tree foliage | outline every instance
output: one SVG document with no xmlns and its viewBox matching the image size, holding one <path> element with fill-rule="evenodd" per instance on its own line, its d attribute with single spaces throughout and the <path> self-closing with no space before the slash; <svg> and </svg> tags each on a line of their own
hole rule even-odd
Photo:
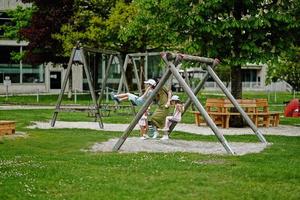
<svg viewBox="0 0 300 200">
<path fill-rule="evenodd" d="M 137 7 L 129 1 L 117 0 L 94 0 L 90 1 L 82 0 L 77 0 L 75 4 L 75 13 L 71 21 L 63 26 L 60 33 L 55 34 L 55 38 L 59 40 L 63 43 L 64 49 L 66 54 L 69 54 L 71 48 L 79 41 L 85 45 L 97 48 L 106 48 L 116 50 L 124 54 L 137 51 L 145 51 L 147 45 L 147 41 L 142 33 L 136 34 L 132 34 L 128 37 L 124 37 L 124 32 L 126 32 L 128 24 L 137 16 Z"/>
<path fill-rule="evenodd" d="M 283 54 L 276 65 L 271 65 L 269 66 L 268 75 L 268 83 L 273 82 L 279 80 L 285 81 L 291 85 L 295 91 L 300 91 L 300 61 L 299 63 L 300 57 L 300 47 L 294 47 L 296 48 L 292 48 L 290 52 L 283 53 Z"/>
<path fill-rule="evenodd" d="M 138 0 L 132 1 L 114 0 L 22 0 L 26 2 L 33 2 L 38 8 L 32 19 L 32 26 L 20 32 L 31 42 L 29 48 L 32 53 L 46 53 L 48 60 L 54 59 L 49 55 L 55 55 L 61 51 L 61 45 L 68 54 L 78 40 L 86 45 L 98 48 L 110 48 L 125 53 L 141 51 L 148 49 L 173 50 L 210 57 L 219 57 L 226 66 L 231 66 L 232 92 L 236 98 L 241 98 L 241 66 L 250 63 L 265 63 L 269 61 L 276 63 L 280 54 L 298 43 L 299 33 L 299 0 L 236 0 L 232 1 L 218 0 L 166 0 L 162 1 L 150 0 Z M 46 51 L 42 52 L 43 47 Z"/>
<path fill-rule="evenodd" d="M 30 26 L 30 22 L 33 12 L 37 9 L 33 6 L 24 8 L 18 5 L 16 9 L 8 10 L 7 13 L 11 20 L 9 24 L 5 24 L 2 26 L 0 26 L 0 29 L 4 30 L 4 37 L 11 39 L 23 40 L 21 39 L 23 39 L 19 31 L 24 28 L 26 28 Z"/>
<path fill-rule="evenodd" d="M 27 3 L 32 3 L 38 9 L 33 14 L 31 21 L 31 26 L 26 28 L 22 28 L 20 32 L 21 36 L 28 41 L 29 41 L 27 57 L 27 61 L 34 63 L 41 63 L 49 61 L 55 62 L 62 61 L 60 55 L 62 51 L 62 46 L 60 42 L 52 37 L 53 34 L 60 32 L 61 26 L 69 21 L 69 20 L 73 14 L 73 6 L 74 0 L 22 0 L 22 2 Z"/>
<path fill-rule="evenodd" d="M 204 0 L 191 1 L 187 0 L 167 0 L 163 1 L 143 0 L 137 0 L 133 2 L 139 7 L 139 14 L 127 27 L 132 29 L 127 31 L 126 37 L 129 38 L 140 32 L 137 31 L 141 26 L 148 29 L 142 29 L 141 34 L 149 33 L 152 44 L 165 44 L 165 47 L 174 49 L 204 56 L 221 58 L 224 64 L 232 65 L 232 91 L 235 97 L 241 98 L 241 66 L 250 63 L 265 63 L 270 60 L 277 61 L 277 56 L 283 51 L 289 48 L 296 40 L 299 30 L 299 21 L 298 14 L 299 1 L 295 1 L 291 0 L 287 1 L 245 0 L 240 1 Z"/>
<path fill-rule="evenodd" d="M 30 23 L 33 12 L 35 12 L 36 8 L 35 6 L 29 7 L 24 8 L 18 5 L 16 9 L 8 10 L 7 13 L 10 18 L 10 23 L 0 26 L 0 27 L 4 32 L 4 37 L 10 39 L 18 40 L 19 41 L 24 40 L 24 39 L 20 33 L 20 29 L 26 28 L 30 26 Z M 18 61 L 24 58 L 24 52 L 20 53 L 19 51 L 17 52 L 13 51 L 12 53 L 11 51 L 11 59 L 15 61 Z"/>
</svg>

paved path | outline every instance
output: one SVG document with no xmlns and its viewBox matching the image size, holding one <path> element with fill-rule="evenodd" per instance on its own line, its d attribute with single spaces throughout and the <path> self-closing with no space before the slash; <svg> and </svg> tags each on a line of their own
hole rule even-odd
<svg viewBox="0 0 300 200">
<path fill-rule="evenodd" d="M 98 123 L 92 122 L 74 122 L 56 121 L 55 128 L 77 128 L 88 129 L 108 131 L 118 131 L 122 132 L 127 128 L 129 124 L 112 124 L 104 123 L 104 129 L 99 129 Z M 300 136 L 300 128 L 298 127 L 283 125 L 276 127 L 264 128 L 260 128 L 264 135 L 274 135 L 295 136 Z M 193 124 L 184 124 L 180 123 L 176 126 L 175 130 L 185 132 L 202 135 L 213 135 L 212 131 L 209 127 L 205 126 L 199 127 Z M 254 134 L 251 128 L 232 128 L 226 129 L 220 128 L 219 130 L 225 135 L 243 135 Z M 50 122 L 34 122 L 34 124 L 28 128 L 33 128 L 48 129 L 53 128 L 50 126 Z M 137 126 L 134 130 L 138 130 Z"/>
<path fill-rule="evenodd" d="M 0 105 L 0 110 L 30 110 L 45 109 L 55 109 L 55 106 L 44 106 L 28 105 Z"/>
<path fill-rule="evenodd" d="M 57 121 L 55 128 L 78 128 L 98 130 L 111 131 L 124 131 L 128 126 L 128 124 L 104 124 L 104 129 L 99 129 L 98 123 L 92 122 L 67 122 Z M 284 125 L 281 125 L 277 127 L 264 128 L 260 128 L 264 135 L 275 135 L 296 136 L 300 136 L 300 127 Z M 185 132 L 202 135 L 213 135 L 212 131 L 209 127 L 205 126 L 199 127 L 193 124 L 183 124 L 181 123 L 176 126 L 175 130 Z M 0 105 L 0 110 L 34 109 L 54 109 L 56 106 L 39 106 L 31 105 L 33 106 L 27 105 Z M 224 129 L 220 128 L 220 131 L 225 135 L 240 135 L 253 134 L 253 131 L 249 128 L 234 128 Z M 36 128 L 47 129 L 51 128 L 50 123 L 42 122 L 35 122 L 37 123 L 30 128 Z"/>
</svg>

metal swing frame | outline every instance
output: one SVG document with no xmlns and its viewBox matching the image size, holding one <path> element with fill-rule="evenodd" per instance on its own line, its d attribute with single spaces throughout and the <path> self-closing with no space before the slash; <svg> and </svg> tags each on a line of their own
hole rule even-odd
<svg viewBox="0 0 300 200">
<path fill-rule="evenodd" d="M 126 140 L 138 122 L 141 117 L 153 100 L 158 92 L 172 75 L 176 78 L 183 88 L 183 90 L 187 93 L 189 97 L 187 101 L 184 106 L 185 112 L 191 104 L 193 102 L 198 111 L 199 111 L 220 142 L 228 153 L 234 155 L 235 153 L 230 146 L 226 139 L 220 131 L 209 115 L 199 101 L 196 96 L 204 85 L 204 84 L 210 75 L 214 79 L 224 93 L 248 124 L 253 131 L 257 136 L 262 143 L 267 143 L 267 142 L 262 133 L 255 125 L 239 104 L 213 70 L 219 62 L 217 59 L 206 58 L 202 57 L 194 56 L 183 54 L 178 54 L 165 52 L 161 52 L 161 56 L 165 63 L 167 67 L 167 69 L 163 76 L 151 95 L 146 101 L 135 117 L 119 139 L 113 147 L 113 151 L 118 151 Z M 183 60 L 190 61 L 198 62 L 207 64 L 207 71 L 202 80 L 196 87 L 193 92 L 183 78 L 179 73 L 177 67 Z M 176 125 L 174 121 L 170 127 L 170 134 Z"/>
<path fill-rule="evenodd" d="M 148 64 L 148 57 L 151 56 L 160 56 L 160 52 L 148 52 L 144 53 L 134 53 L 128 54 L 126 55 L 123 67 L 123 68 L 125 72 L 129 63 L 129 60 L 132 60 L 134 74 L 136 78 L 138 90 L 140 95 L 142 95 L 142 88 L 141 81 L 138 74 L 138 68 L 136 62 L 136 60 L 140 59 L 141 57 L 145 57 L 145 66 L 144 66 L 146 70 L 145 69 L 144 79 L 147 80 L 148 78 L 147 72 Z M 119 82 L 118 93 L 122 92 L 121 91 L 124 83 L 123 79 L 124 80 L 126 76 L 122 74 L 120 84 Z M 125 86 L 126 88 L 126 85 Z"/>
<path fill-rule="evenodd" d="M 100 106 L 103 98 L 103 97 L 109 74 L 114 57 L 117 57 L 118 61 L 119 60 L 121 72 L 121 77 L 126 77 L 126 72 L 125 74 L 126 69 L 124 69 L 123 65 L 123 61 L 121 57 L 120 53 L 118 53 L 114 55 L 111 55 L 107 64 L 105 74 L 102 81 L 101 91 L 98 100 Z M 120 81 L 125 85 L 125 88 L 128 93 L 130 91 L 128 85 L 126 78 L 125 78 Z M 131 104 L 132 112 L 134 116 L 136 114 L 135 109 L 133 104 Z"/>
<path fill-rule="evenodd" d="M 108 62 L 108 66 L 112 65 L 111 64 L 111 60 L 114 56 L 118 56 L 119 54 L 120 53 L 114 51 L 108 50 L 91 48 L 87 47 L 81 47 L 79 43 L 77 43 L 77 44 L 72 50 L 66 71 L 63 81 L 62 89 L 61 89 L 56 105 L 51 122 L 51 127 L 54 127 L 56 122 L 57 117 L 59 112 L 61 112 L 64 110 L 61 106 L 63 94 L 64 94 L 69 77 L 71 74 L 72 66 L 74 62 L 78 62 L 78 61 L 82 63 L 84 70 L 84 72 L 87 78 L 89 89 L 92 99 L 93 104 L 90 108 L 90 110 L 93 110 L 95 114 L 95 119 L 98 123 L 100 128 L 103 129 L 104 127 L 102 118 L 99 111 L 99 106 L 96 95 L 96 92 L 93 86 L 93 82 L 90 69 L 88 66 L 85 54 L 85 52 L 90 52 L 99 53 L 107 55 L 110 55 L 110 62 Z M 78 57 L 79 54 L 79 60 L 75 60 L 75 53 Z M 101 92 L 103 92 L 103 88 L 101 88 Z"/>
</svg>

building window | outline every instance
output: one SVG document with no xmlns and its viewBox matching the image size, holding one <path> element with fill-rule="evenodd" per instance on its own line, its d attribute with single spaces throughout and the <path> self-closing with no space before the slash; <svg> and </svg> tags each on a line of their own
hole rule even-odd
<svg viewBox="0 0 300 200">
<path fill-rule="evenodd" d="M 9 77 L 12 83 L 20 83 L 20 68 L 18 64 L 0 64 L 0 83 L 3 83 L 3 80 L 5 80 L 5 77 Z"/>
<path fill-rule="evenodd" d="M 242 82 L 256 82 L 257 80 L 257 69 L 243 69 L 242 72 Z"/>
<path fill-rule="evenodd" d="M 23 64 L 23 83 L 44 83 L 44 66 L 42 65 L 34 66 L 25 64 L 24 66 Z"/>
</svg>

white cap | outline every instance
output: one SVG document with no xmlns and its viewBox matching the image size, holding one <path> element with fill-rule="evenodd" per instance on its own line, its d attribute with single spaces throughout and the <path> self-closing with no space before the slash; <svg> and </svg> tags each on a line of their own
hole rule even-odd
<svg viewBox="0 0 300 200">
<path fill-rule="evenodd" d="M 180 101 L 179 96 L 175 95 L 174 94 L 171 98 L 171 101 Z"/>
<path fill-rule="evenodd" d="M 156 86 L 156 81 L 152 79 L 148 79 L 147 81 L 144 81 L 144 83 L 149 84 L 153 86 Z"/>
</svg>

